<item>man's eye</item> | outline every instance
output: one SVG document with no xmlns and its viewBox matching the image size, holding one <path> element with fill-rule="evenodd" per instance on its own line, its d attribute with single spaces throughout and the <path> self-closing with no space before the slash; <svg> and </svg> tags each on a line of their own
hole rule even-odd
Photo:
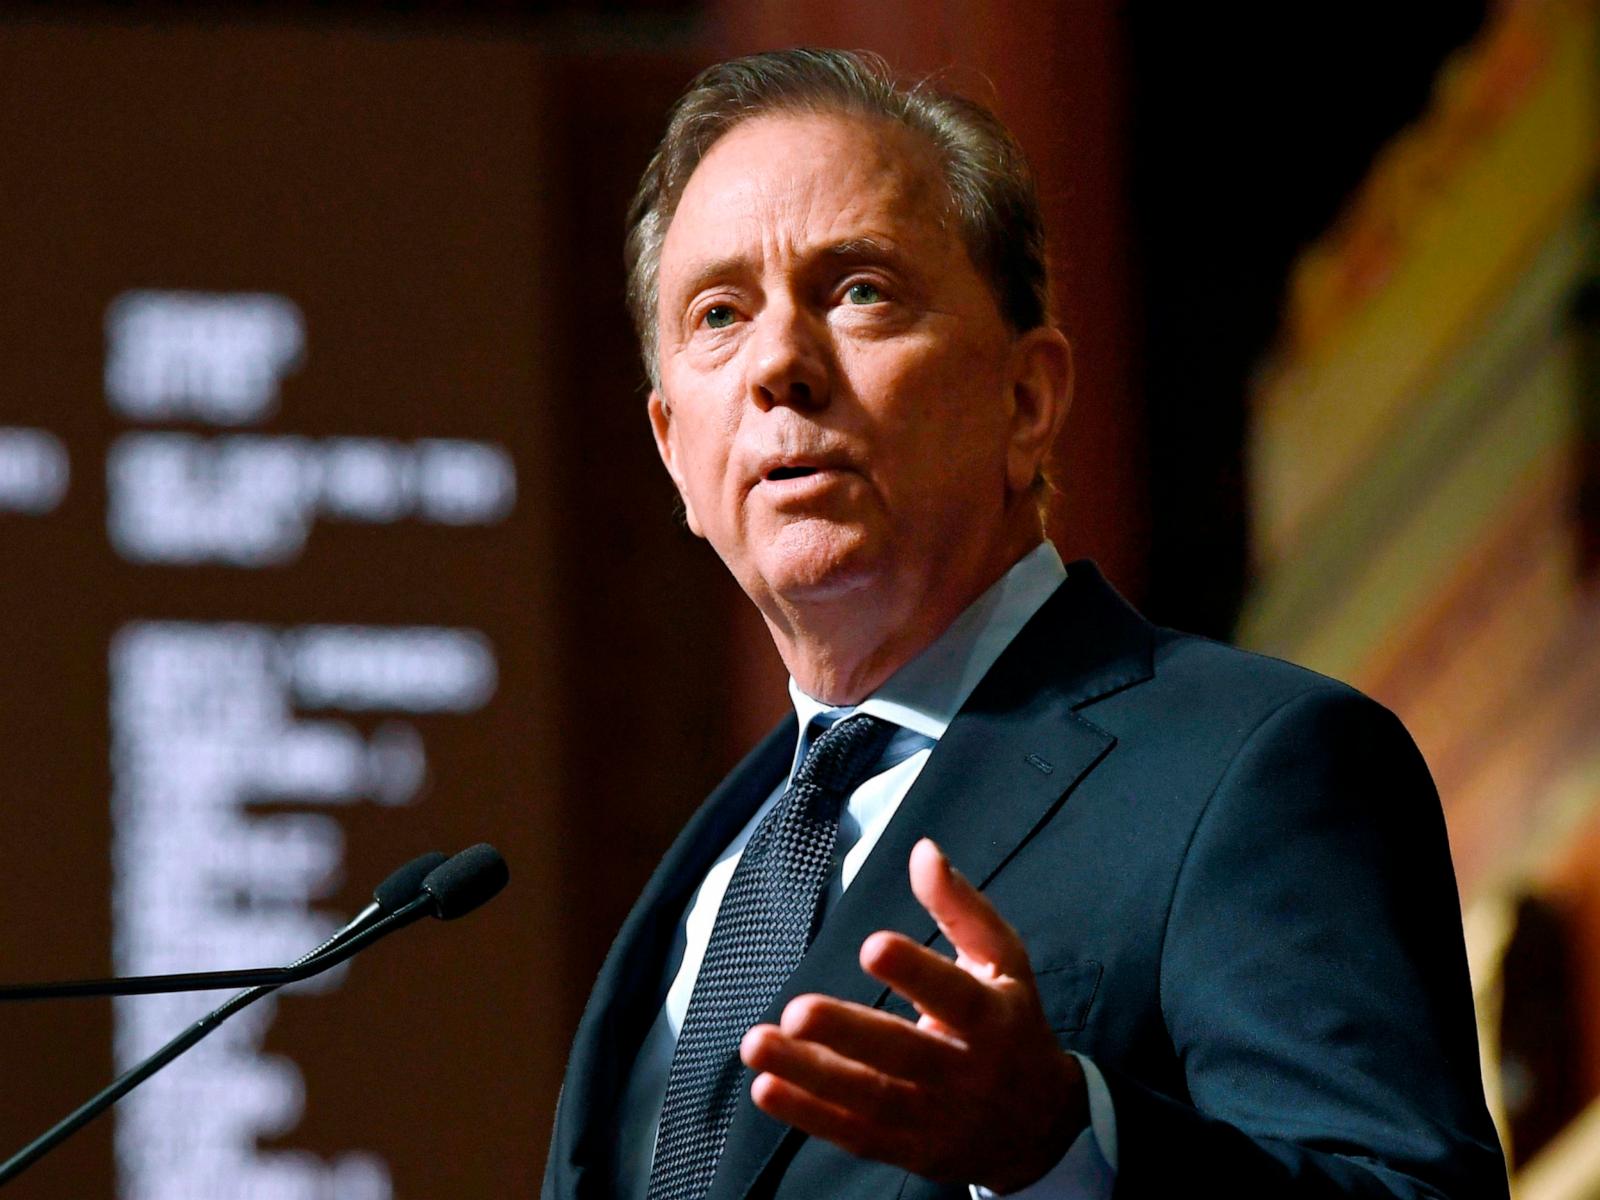
<svg viewBox="0 0 1600 1200">
<path fill-rule="evenodd" d="M 735 314 L 731 306 L 727 305 L 716 305 L 707 310 L 704 317 L 705 324 L 712 329 L 720 329 L 728 327 L 734 322 Z"/>
<path fill-rule="evenodd" d="M 857 282 L 848 289 L 846 295 L 850 303 L 856 305 L 868 305 L 880 302 L 883 298 L 882 294 L 874 284 L 867 282 Z"/>
</svg>

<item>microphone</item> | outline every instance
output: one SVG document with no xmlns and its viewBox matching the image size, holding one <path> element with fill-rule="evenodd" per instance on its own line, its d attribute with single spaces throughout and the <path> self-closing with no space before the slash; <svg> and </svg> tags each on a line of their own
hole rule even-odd
<svg viewBox="0 0 1600 1200">
<path fill-rule="evenodd" d="M 480 843 L 424 870 L 425 860 L 442 859 L 443 855 L 424 855 L 396 871 L 375 891 L 373 904 L 343 929 L 284 972 L 303 979 L 343 961 L 376 940 L 429 914 L 441 920 L 455 920 L 487 902 L 505 886 L 510 874 L 502 857 L 490 844 Z M 219 1027 L 226 1019 L 283 985 L 274 983 L 254 986 L 224 1002 L 0 1165 L 0 1185 L 4 1185 L 126 1094 Z M 383 910 L 406 894 L 409 886 L 411 896 L 389 911 Z M 382 913 L 374 919 L 367 915 L 373 908 Z"/>
<path fill-rule="evenodd" d="M 434 900 L 434 916 L 443 920 L 454 920 L 476 909 L 503 889 L 509 878 L 508 868 L 503 858 L 495 848 L 487 843 L 479 843 L 464 850 L 430 871 L 421 879 L 420 888 Z"/>
<path fill-rule="evenodd" d="M 380 919 L 395 912 L 418 896 L 426 878 L 446 861 L 446 856 L 434 850 L 415 858 L 390 874 L 373 892 L 373 902 L 317 948 L 284 968 L 251 969 L 10 985 L 0 985 L 0 1002 L 70 997 L 147 994 L 259 986 L 280 986 L 320 972 L 311 970 L 296 975 L 318 955 L 327 952 Z"/>
<path fill-rule="evenodd" d="M 447 861 L 447 856 L 437 851 L 430 851 L 401 866 L 378 884 L 373 893 L 373 901 L 342 930 L 329 939 L 330 944 L 348 931 L 366 925 L 382 916 L 395 912 L 416 897 L 430 874 Z"/>
</svg>

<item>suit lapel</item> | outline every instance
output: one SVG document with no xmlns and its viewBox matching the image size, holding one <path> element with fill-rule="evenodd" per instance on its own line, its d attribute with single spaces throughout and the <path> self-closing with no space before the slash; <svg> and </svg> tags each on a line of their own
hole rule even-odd
<svg viewBox="0 0 1600 1200">
<path fill-rule="evenodd" d="M 947 730 L 860 871 L 829 916 L 811 949 L 762 1019 L 775 1022 L 788 1000 L 803 993 L 820 992 L 865 1004 L 881 1004 L 888 991 L 858 968 L 860 943 L 876 929 L 897 929 L 928 944 L 938 935 L 936 925 L 910 891 L 906 865 L 913 845 L 925 835 L 939 843 L 954 864 L 978 886 L 984 887 L 1112 747 L 1115 740 L 1075 711 L 1090 701 L 1148 678 L 1152 670 L 1152 628 L 1114 593 L 1090 563 L 1071 565 L 1067 579 L 1002 655 Z M 786 1136 L 802 1136 L 758 1111 L 746 1091 L 740 1101 L 708 1200 L 733 1200 L 746 1196 Z"/>
<path fill-rule="evenodd" d="M 694 891 L 722 849 L 726 847 L 788 769 L 795 744 L 795 720 L 791 717 L 772 731 L 711 794 L 671 846 L 626 919 L 605 960 L 575 1035 L 551 1146 L 557 1196 L 604 1196 L 622 1081 L 661 1002 L 665 983 L 665 957 L 674 940 L 676 926 Z"/>
</svg>

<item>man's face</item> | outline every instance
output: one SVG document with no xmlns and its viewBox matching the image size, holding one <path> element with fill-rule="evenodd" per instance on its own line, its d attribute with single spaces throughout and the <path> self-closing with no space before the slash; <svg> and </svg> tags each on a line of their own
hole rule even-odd
<svg viewBox="0 0 1600 1200">
<path fill-rule="evenodd" d="M 982 571 L 995 556 L 1037 465 L 1037 447 L 1018 447 L 1015 343 L 959 235 L 932 150 L 910 131 L 876 120 L 810 114 L 762 116 L 738 125 L 716 142 L 690 178 L 664 240 L 659 269 L 659 389 L 649 400 L 659 450 L 681 493 L 691 529 L 707 539 L 764 612 L 770 600 L 802 604 L 859 591 L 883 598 L 924 593 L 941 572 Z"/>
</svg>

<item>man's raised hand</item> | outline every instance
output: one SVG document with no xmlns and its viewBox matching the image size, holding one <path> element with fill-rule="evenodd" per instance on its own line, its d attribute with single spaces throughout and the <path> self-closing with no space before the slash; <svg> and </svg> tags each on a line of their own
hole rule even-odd
<svg viewBox="0 0 1600 1200">
<path fill-rule="evenodd" d="M 1087 1100 L 1081 1067 L 1059 1047 L 1044 1015 L 1025 947 L 1014 929 L 948 861 L 933 842 L 923 838 L 910 855 L 910 887 L 958 952 L 954 962 L 898 933 L 881 931 L 865 939 L 860 956 L 862 968 L 911 1002 L 921 1015 L 915 1024 L 894 1014 L 821 995 L 798 996 L 784 1008 L 779 1025 L 756 1025 L 743 1038 L 740 1057 L 756 1073 L 751 1097 L 764 1112 L 865 1158 L 893 1163 L 930 1179 L 982 1185 L 1002 1194 L 1033 1183 L 1055 1165 L 1087 1122 Z"/>
</svg>

